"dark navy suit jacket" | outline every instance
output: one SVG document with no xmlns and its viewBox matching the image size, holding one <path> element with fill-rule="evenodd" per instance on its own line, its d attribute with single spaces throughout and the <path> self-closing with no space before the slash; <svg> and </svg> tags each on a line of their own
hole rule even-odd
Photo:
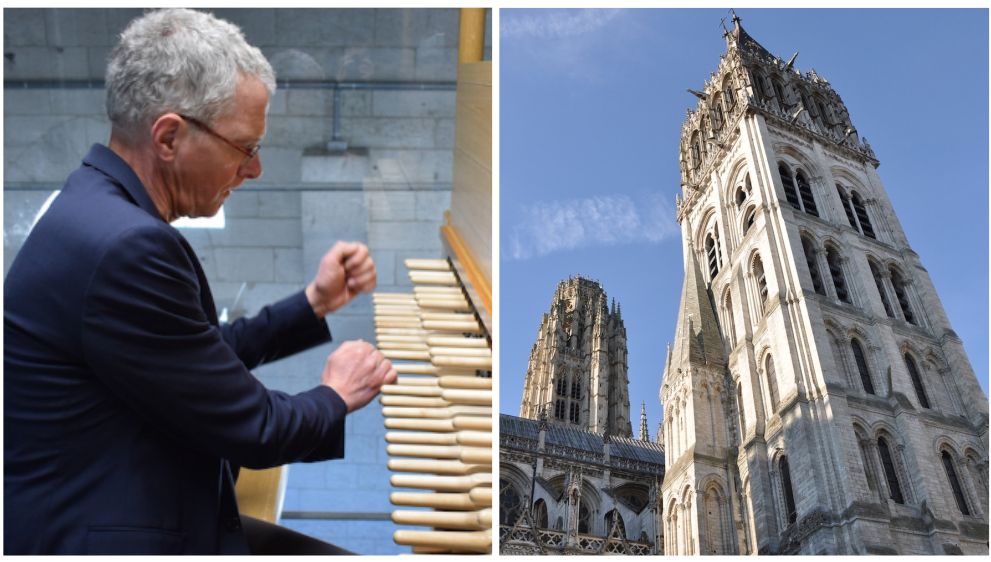
<svg viewBox="0 0 991 562">
<path fill-rule="evenodd" d="M 247 553 L 233 493 L 238 466 L 262 468 L 294 461 L 324 460 L 343 456 L 345 402 L 325 385 L 293 396 L 266 389 L 248 370 L 331 339 L 325 322 L 314 315 L 302 292 L 262 310 L 257 316 L 219 327 L 211 294 L 197 257 L 183 237 L 160 217 L 141 182 L 128 165 L 107 147 L 95 145 L 28 237 L 6 276 L 4 291 L 4 553 Z"/>
</svg>

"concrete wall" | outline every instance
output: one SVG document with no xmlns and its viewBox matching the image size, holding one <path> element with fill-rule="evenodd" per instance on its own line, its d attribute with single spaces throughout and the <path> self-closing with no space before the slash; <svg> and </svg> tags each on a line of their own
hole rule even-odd
<svg viewBox="0 0 991 562">
<path fill-rule="evenodd" d="M 367 242 L 377 263 L 380 290 L 404 290 L 410 287 L 402 262 L 405 257 L 440 257 L 439 227 L 450 200 L 458 26 L 458 10 L 339 10 L 223 9 L 214 13 L 241 26 L 249 42 L 259 46 L 275 67 L 280 86 L 270 104 L 268 127 L 261 154 L 265 175 L 241 187 L 225 204 L 223 229 L 183 228 L 207 272 L 218 308 L 231 319 L 255 313 L 263 305 L 299 290 L 310 280 L 323 253 L 339 238 Z M 102 85 L 106 57 L 118 33 L 141 9 L 5 9 L 4 16 L 4 266 L 5 274 L 46 199 L 78 164 L 92 143 L 106 143 L 109 137 Z M 392 543 L 388 477 L 381 410 L 376 401 L 348 418 L 345 460 L 291 466 L 283 512 L 319 512 L 324 519 L 283 519 L 283 524 L 362 554 L 385 554 L 406 551 Z M 326 356 L 341 341 L 358 338 L 373 340 L 370 298 L 364 295 L 328 319 L 335 342 L 254 371 L 268 387 L 296 393 L 316 385 Z M 90 80 L 94 84 L 66 84 L 65 80 Z"/>
</svg>

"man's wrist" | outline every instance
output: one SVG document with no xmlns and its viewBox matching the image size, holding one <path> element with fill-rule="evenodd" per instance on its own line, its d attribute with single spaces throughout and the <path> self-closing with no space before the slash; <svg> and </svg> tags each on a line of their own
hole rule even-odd
<svg viewBox="0 0 991 562">
<path fill-rule="evenodd" d="M 305 288 L 304 292 L 309 303 L 315 315 L 319 318 L 323 318 L 329 311 L 324 303 L 319 297 L 314 282 L 312 282 Z"/>
</svg>

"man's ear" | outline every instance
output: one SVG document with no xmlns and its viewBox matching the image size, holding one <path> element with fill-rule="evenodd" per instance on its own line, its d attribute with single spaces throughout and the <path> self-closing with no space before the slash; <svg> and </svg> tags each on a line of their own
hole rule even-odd
<svg viewBox="0 0 991 562">
<path fill-rule="evenodd" d="M 153 150 L 160 160 L 170 162 L 174 160 L 177 150 L 177 144 L 183 136 L 183 132 L 188 131 L 187 125 L 181 117 L 174 113 L 166 113 L 157 118 L 151 127 L 151 137 Z"/>
</svg>

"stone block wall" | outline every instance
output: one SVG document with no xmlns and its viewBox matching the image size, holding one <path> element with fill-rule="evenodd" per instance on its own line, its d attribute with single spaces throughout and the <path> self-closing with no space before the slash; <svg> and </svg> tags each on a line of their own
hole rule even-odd
<svg viewBox="0 0 991 562">
<path fill-rule="evenodd" d="M 315 273 L 320 257 L 339 239 L 367 242 L 378 267 L 380 291 L 408 290 L 410 286 L 402 260 L 409 257 L 440 257 L 439 227 L 450 202 L 458 28 L 458 10 L 219 9 L 213 13 L 240 26 L 249 42 L 261 48 L 276 70 L 279 88 L 270 102 L 267 132 L 261 152 L 264 176 L 239 188 L 225 204 L 223 229 L 183 228 L 210 280 L 218 310 L 230 320 L 257 312 L 262 306 L 302 289 Z M 105 113 L 103 81 L 106 57 L 124 26 L 143 11 L 138 9 L 4 9 L 4 270 L 5 274 L 47 199 L 79 164 L 91 144 L 108 142 L 110 127 Z M 409 551 L 393 544 L 383 422 L 377 401 L 347 418 L 345 460 L 290 466 L 282 524 L 362 554 L 386 554 Z M 254 370 L 268 387 L 296 393 L 318 384 L 325 357 L 343 341 L 360 338 L 374 342 L 370 297 L 362 296 L 327 319 L 335 342 Z"/>
</svg>

